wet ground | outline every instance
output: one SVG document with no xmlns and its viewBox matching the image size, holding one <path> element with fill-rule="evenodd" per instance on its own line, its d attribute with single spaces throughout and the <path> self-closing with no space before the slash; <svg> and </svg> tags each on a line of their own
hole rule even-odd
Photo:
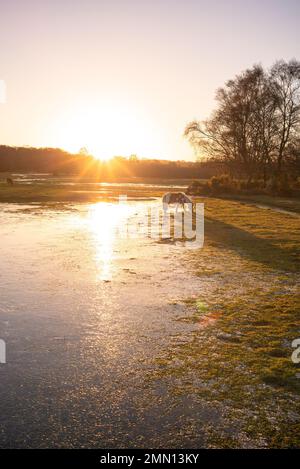
<svg viewBox="0 0 300 469">
<path fill-rule="evenodd" d="M 0 447 L 9 448 L 83 447 L 106 448 L 122 447 L 183 448 L 256 448 L 299 447 L 300 411 L 298 366 L 291 361 L 292 341 L 299 337 L 299 218 L 270 206 L 258 207 L 251 203 L 205 199 L 205 240 L 203 249 L 193 249 L 193 244 L 154 239 L 143 225 L 145 212 L 160 203 L 153 194 L 152 199 L 128 197 L 129 202 L 66 203 L 0 204 L 0 338 L 6 341 L 7 363 L 0 366 Z M 137 228 L 142 236 L 124 237 L 126 227 Z"/>
<path fill-rule="evenodd" d="M 194 296 L 199 290 L 201 282 L 183 262 L 186 251 L 184 246 L 158 242 L 145 236 L 137 239 L 121 239 L 115 232 L 116 225 L 129 220 L 130 225 L 146 206 L 145 202 L 132 202 L 122 208 L 117 204 L 101 202 L 91 205 L 32 205 L 1 204 L 0 216 L 0 337 L 6 341 L 7 363 L 0 365 L 0 447 L 136 447 L 200 446 L 205 443 L 201 431 L 201 418 L 214 420 L 215 410 L 194 407 L 193 397 L 185 396 L 175 399 L 168 389 L 168 381 L 150 379 L 160 365 L 153 359 L 162 349 L 180 343 L 195 326 L 176 319 L 187 314 L 182 298 Z"/>
</svg>

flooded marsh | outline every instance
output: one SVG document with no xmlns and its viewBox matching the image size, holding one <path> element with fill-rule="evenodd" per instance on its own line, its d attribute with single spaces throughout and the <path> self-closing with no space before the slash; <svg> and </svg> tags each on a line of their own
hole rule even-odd
<svg viewBox="0 0 300 469">
<path fill-rule="evenodd" d="M 0 335 L 7 345 L 7 363 L 0 366 L 1 415 L 0 424 L 0 446 L 5 447 L 157 447 L 299 447 L 299 381 L 296 377 L 297 366 L 291 362 L 291 341 L 300 335 L 299 272 L 299 220 L 295 217 L 237 202 L 205 199 L 205 241 L 203 249 L 189 249 L 181 243 L 161 243 L 147 236 L 131 239 L 117 237 L 115 229 L 119 223 L 133 223 L 149 205 L 158 203 L 153 189 L 154 200 L 129 200 L 125 206 L 109 201 L 33 203 L 21 204 L 2 203 L 0 207 Z"/>
</svg>

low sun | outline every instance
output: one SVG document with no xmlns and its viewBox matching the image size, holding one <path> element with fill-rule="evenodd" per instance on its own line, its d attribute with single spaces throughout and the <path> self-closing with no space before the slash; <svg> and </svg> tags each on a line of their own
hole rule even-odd
<svg viewBox="0 0 300 469">
<path fill-rule="evenodd" d="M 86 148 L 89 153 L 101 160 L 107 160 L 114 156 L 127 156 L 131 154 L 144 154 L 147 150 L 149 127 L 143 118 L 135 112 L 129 109 L 123 107 L 105 106 L 85 106 L 60 115 L 59 119 L 55 123 L 55 127 L 53 130 L 55 137 L 56 145 L 71 152 L 77 152 L 82 148 Z"/>
</svg>

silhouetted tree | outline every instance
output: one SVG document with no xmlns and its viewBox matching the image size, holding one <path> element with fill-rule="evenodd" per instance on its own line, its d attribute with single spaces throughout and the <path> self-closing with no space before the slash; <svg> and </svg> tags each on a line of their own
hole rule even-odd
<svg viewBox="0 0 300 469">
<path fill-rule="evenodd" d="M 269 73 L 265 72 L 261 66 L 256 66 L 241 73 L 218 90 L 216 95 L 217 107 L 210 118 L 203 122 L 194 121 L 188 124 L 184 134 L 195 148 L 198 154 L 205 155 L 211 159 L 223 162 L 227 167 L 230 173 L 245 177 L 251 182 L 252 177 L 263 177 L 265 181 L 274 170 L 274 165 L 279 175 L 282 170 L 282 165 L 289 152 L 294 147 L 299 133 L 300 111 L 300 62 L 292 61 L 288 63 L 281 61 L 275 64 Z"/>
<path fill-rule="evenodd" d="M 281 173 L 283 161 L 287 155 L 287 150 L 299 134 L 300 114 L 300 63 L 294 60 L 287 63 L 281 60 L 272 67 L 269 80 L 271 89 L 273 94 L 273 98 L 276 104 L 276 124 L 278 129 L 277 148 L 275 156 L 277 167 L 277 172 Z"/>
</svg>

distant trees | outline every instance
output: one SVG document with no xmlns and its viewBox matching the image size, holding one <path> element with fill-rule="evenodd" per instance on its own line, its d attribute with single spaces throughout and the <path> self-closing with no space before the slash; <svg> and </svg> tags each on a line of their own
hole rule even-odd
<svg viewBox="0 0 300 469">
<path fill-rule="evenodd" d="M 8 173 L 21 173 L 26 172 L 49 173 L 56 176 L 67 175 L 81 175 L 85 177 L 95 178 L 102 181 L 120 178 L 130 178 L 134 177 L 149 178 L 179 178 L 183 179 L 198 178 L 209 178 L 218 173 L 222 173 L 224 169 L 221 164 L 213 162 L 202 162 L 174 161 L 150 159 L 138 159 L 137 155 L 132 155 L 128 158 L 119 156 L 107 161 L 103 161 L 96 159 L 89 155 L 87 150 L 81 149 L 78 154 L 72 154 L 60 149 L 50 148 L 14 147 L 0 145 L 0 180 L 1 178 L 1 172 Z"/>
<path fill-rule="evenodd" d="M 23 147 L 15 147 L 0 145 L 0 171 L 5 172 L 29 172 L 52 173 L 78 173 L 90 163 L 94 161 L 92 157 L 88 155 L 76 154 L 72 154 L 58 148 L 45 148 Z"/>
<path fill-rule="evenodd" d="M 276 62 L 270 71 L 266 71 L 260 66 L 256 65 L 240 74 L 226 83 L 224 87 L 219 89 L 216 96 L 217 107 L 209 119 L 203 122 L 194 121 L 188 124 L 185 130 L 185 135 L 200 154 L 221 162 L 225 164 L 229 173 L 235 176 L 248 179 L 249 184 L 253 178 L 263 178 L 265 182 L 272 176 L 281 177 L 282 173 L 289 167 L 289 162 L 294 161 L 294 167 L 299 167 L 295 162 L 299 156 L 300 128 L 300 63 L 294 60 L 287 63 L 283 61 Z"/>
</svg>

